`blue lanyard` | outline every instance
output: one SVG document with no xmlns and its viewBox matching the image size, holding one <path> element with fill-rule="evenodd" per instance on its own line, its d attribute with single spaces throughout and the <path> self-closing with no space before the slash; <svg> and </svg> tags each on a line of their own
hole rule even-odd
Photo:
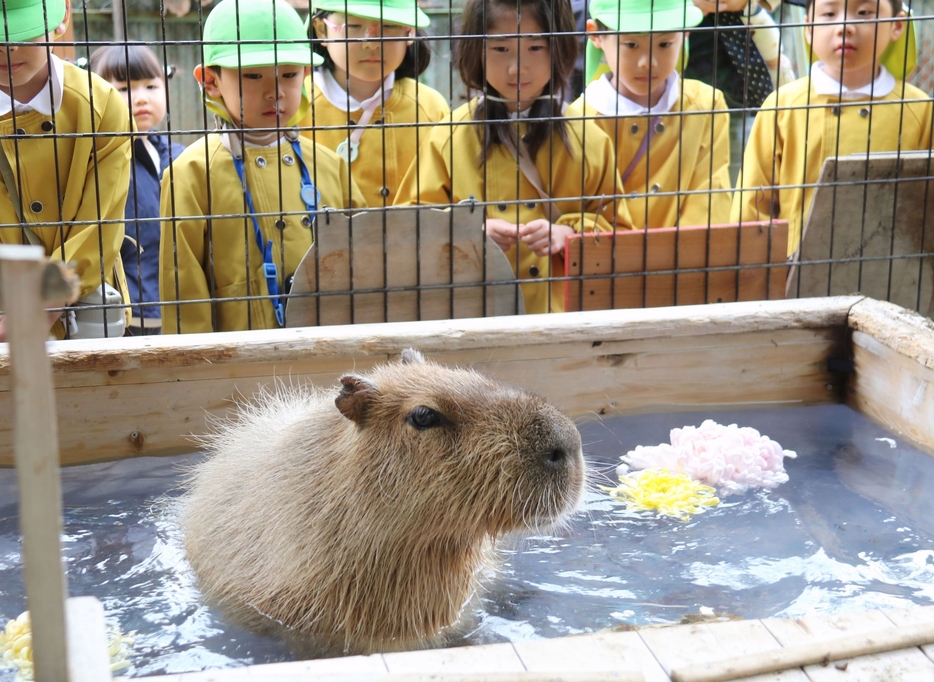
<svg viewBox="0 0 934 682">
<path fill-rule="evenodd" d="M 240 179 L 247 205 L 251 215 L 257 245 L 263 257 L 264 274 L 267 284 L 268 292 L 272 299 L 276 320 L 281 328 L 285 323 L 285 302 L 281 295 L 278 283 L 278 269 L 273 259 L 273 241 L 269 240 L 264 246 L 263 237 L 256 217 L 251 195 L 245 178 L 242 158 L 233 157 L 234 166 Z M 290 140 L 299 164 L 301 173 L 301 186 L 300 195 L 313 222 L 321 195 L 313 183 L 303 158 L 300 144 L 298 140 Z"/>
</svg>

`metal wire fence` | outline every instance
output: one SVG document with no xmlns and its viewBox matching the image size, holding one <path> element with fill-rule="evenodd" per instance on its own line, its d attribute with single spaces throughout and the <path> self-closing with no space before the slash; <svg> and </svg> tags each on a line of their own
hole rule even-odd
<svg viewBox="0 0 934 682">
<path fill-rule="evenodd" d="M 8 163 L 0 196 L 0 242 L 39 244 L 49 254 L 75 263 L 82 280 L 79 302 L 49 315 L 57 338 L 216 331 L 707 303 L 862 292 L 931 315 L 934 308 L 934 234 L 927 219 L 932 137 L 932 0 L 915 0 L 900 17 L 892 0 L 815 0 L 812 13 L 788 3 L 760 12 L 758 5 L 706 15 L 684 0 L 591 2 L 590 11 L 563 0 L 453 0 L 449 3 L 319 1 L 314 7 L 271 0 L 82 2 L 59 23 L 60 0 L 36 0 L 41 34 L 16 33 L 22 16 L 2 5 L 7 42 L 0 51 L 0 141 Z M 593 73 L 578 56 L 588 45 Z"/>
</svg>

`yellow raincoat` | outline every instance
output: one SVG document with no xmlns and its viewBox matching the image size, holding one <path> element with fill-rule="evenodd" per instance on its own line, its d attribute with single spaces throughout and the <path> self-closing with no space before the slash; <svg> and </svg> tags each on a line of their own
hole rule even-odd
<svg viewBox="0 0 934 682">
<path fill-rule="evenodd" d="M 102 78 L 64 62 L 62 104 L 52 117 L 34 110 L 17 115 L 15 129 L 11 112 L 0 118 L 0 135 L 10 136 L 0 141 L 14 174 L 19 174 L 17 183 L 26 223 L 56 223 L 48 226 L 32 228 L 49 257 L 75 263 L 80 280 L 79 299 L 101 286 L 101 269 L 107 283 L 117 288 L 128 303 L 125 276 L 119 254 L 124 237 L 124 212 L 129 182 L 131 145 L 129 109 L 124 98 Z M 21 227 L 5 184 L 0 184 L 0 244 L 30 244 Z M 58 339 L 65 336 L 63 321 L 57 321 L 51 331 Z M 118 220 L 122 222 L 103 224 L 72 224 L 77 221 Z M 93 137 L 90 133 L 115 133 L 124 135 Z M 54 137 L 58 135 L 82 134 L 78 136 Z"/>
<path fill-rule="evenodd" d="M 481 126 L 457 123 L 472 121 L 475 99 L 459 108 L 429 132 L 420 149 L 418 157 L 405 175 L 396 200 L 396 205 L 417 205 L 448 204 L 471 200 L 493 203 L 487 209 L 487 218 L 498 218 L 518 224 L 549 217 L 535 188 L 519 170 L 515 159 L 505 147 L 497 145 L 491 149 L 485 163 L 481 159 Z M 572 149 L 570 153 L 557 135 L 543 145 L 536 156 L 535 164 L 547 192 L 554 198 L 565 198 L 555 203 L 562 214 L 557 224 L 569 225 L 577 232 L 629 229 L 632 223 L 625 205 L 614 198 L 623 192 L 615 166 L 611 140 L 592 122 L 567 120 L 567 131 Z M 514 246 L 505 253 L 520 278 L 532 281 L 550 276 L 563 277 L 560 263 L 553 269 L 551 256 L 539 257 L 520 241 L 518 254 Z M 558 281 L 548 286 L 545 282 L 522 284 L 526 313 L 560 312 L 564 310 L 564 282 Z"/>
<path fill-rule="evenodd" d="M 627 198 L 629 213 L 636 229 L 727 223 L 730 217 L 731 195 L 728 191 L 708 194 L 707 190 L 729 190 L 731 186 L 729 174 L 729 117 L 722 92 L 696 80 L 684 79 L 679 84 L 683 92 L 668 114 L 662 116 L 648 149 L 625 182 L 625 192 L 647 195 Z M 569 106 L 567 116 L 593 116 L 595 121 L 616 143 L 615 159 L 621 176 L 626 172 L 639 149 L 653 115 L 617 118 L 602 116 L 588 104 L 585 108 L 583 96 Z M 701 194 L 653 196 L 658 192 L 705 191 Z M 711 112 L 692 115 L 678 115 L 682 112 Z"/>
<path fill-rule="evenodd" d="M 214 298 L 218 301 L 163 306 L 163 333 L 184 333 L 277 328 L 274 307 L 268 298 L 239 301 L 224 300 L 244 296 L 269 296 L 263 269 L 263 257 L 256 243 L 254 228 L 230 151 L 222 143 L 220 133 L 213 133 L 189 146 L 162 175 L 161 215 L 178 217 L 163 223 L 160 256 L 160 291 L 164 302 Z M 264 242 L 273 241 L 273 260 L 279 270 L 278 284 L 282 292 L 284 279 L 293 273 L 313 242 L 312 225 L 302 200 L 300 166 L 288 141 L 277 145 L 244 147 L 244 171 Z M 360 190 L 350 182 L 346 163 L 329 150 L 300 137 L 304 159 L 313 182 L 321 194 L 321 204 L 334 208 L 363 207 Z M 212 215 L 222 216 L 233 214 L 237 216 L 208 219 Z"/>
<path fill-rule="evenodd" d="M 786 186 L 816 183 L 824 160 L 829 157 L 887 151 L 928 150 L 931 146 L 932 100 L 916 87 L 897 81 L 892 92 L 883 97 L 840 100 L 837 96 L 820 95 L 811 86 L 810 77 L 803 77 L 771 94 L 756 116 L 745 151 L 743 168 L 733 201 L 732 221 L 756 221 L 771 217 L 789 220 L 788 255 L 794 254 L 800 244 L 802 226 L 815 189 Z"/>
<path fill-rule="evenodd" d="M 421 126 L 392 127 L 409 123 L 430 124 L 438 122 L 451 112 L 447 102 L 437 91 L 410 78 L 396 80 L 385 105 L 385 112 L 381 106 L 376 108 L 366 130 L 360 139 L 357 159 L 351 165 L 352 176 L 369 207 L 391 206 L 402 178 L 415 156 L 420 141 L 426 137 L 430 128 Z M 360 118 L 361 110 L 349 112 L 331 103 L 319 88 L 315 88 L 312 107 L 300 124 L 302 134 L 333 151 L 348 138 L 348 119 L 352 125 Z M 305 87 L 312 91 L 310 76 Z M 321 129 L 327 126 L 338 126 L 330 129 Z"/>
</svg>

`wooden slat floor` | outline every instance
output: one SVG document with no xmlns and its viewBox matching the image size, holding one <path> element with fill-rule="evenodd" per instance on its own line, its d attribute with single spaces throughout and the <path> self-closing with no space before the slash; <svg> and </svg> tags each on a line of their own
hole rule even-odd
<svg viewBox="0 0 934 682">
<path fill-rule="evenodd" d="M 934 622 L 934 606 L 900 609 L 852 612 L 833 615 L 816 614 L 795 620 L 774 618 L 758 620 L 714 622 L 666 627 L 652 627 L 630 632 L 605 632 L 547 640 L 531 640 L 511 643 L 296 662 L 228 670 L 145 678 L 162 682 L 225 682 L 229 680 L 298 680 L 342 673 L 376 678 L 394 674 L 495 673 L 530 671 L 641 671 L 646 682 L 670 682 L 670 671 L 688 664 L 702 663 L 744 654 L 768 651 L 803 642 L 837 638 L 846 633 L 856 634 L 887 630 L 895 626 Z M 741 679 L 762 682 L 934 682 L 934 644 L 796 669 Z"/>
</svg>

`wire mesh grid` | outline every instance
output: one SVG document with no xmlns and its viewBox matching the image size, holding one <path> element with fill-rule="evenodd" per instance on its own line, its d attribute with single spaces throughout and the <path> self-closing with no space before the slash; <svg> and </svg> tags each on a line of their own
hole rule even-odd
<svg viewBox="0 0 934 682">
<path fill-rule="evenodd" d="M 10 168 L 0 194 L 0 242 L 43 244 L 49 254 L 75 263 L 83 282 L 78 303 L 49 314 L 57 338 L 218 331 L 706 303 L 862 292 L 930 315 L 934 298 L 934 237 L 927 221 L 932 117 L 930 0 L 905 3 L 903 17 L 892 0 L 814 0 L 812 8 L 731 0 L 728 11 L 704 11 L 710 3 L 673 0 L 569 2 L 565 0 L 324 1 L 228 0 L 206 3 L 105 0 L 74 4 L 59 23 L 60 0 L 34 0 L 42 30 L 36 35 L 17 34 L 20 6 L 1 0 L 8 42 L 0 55 L 0 141 Z"/>
</svg>

